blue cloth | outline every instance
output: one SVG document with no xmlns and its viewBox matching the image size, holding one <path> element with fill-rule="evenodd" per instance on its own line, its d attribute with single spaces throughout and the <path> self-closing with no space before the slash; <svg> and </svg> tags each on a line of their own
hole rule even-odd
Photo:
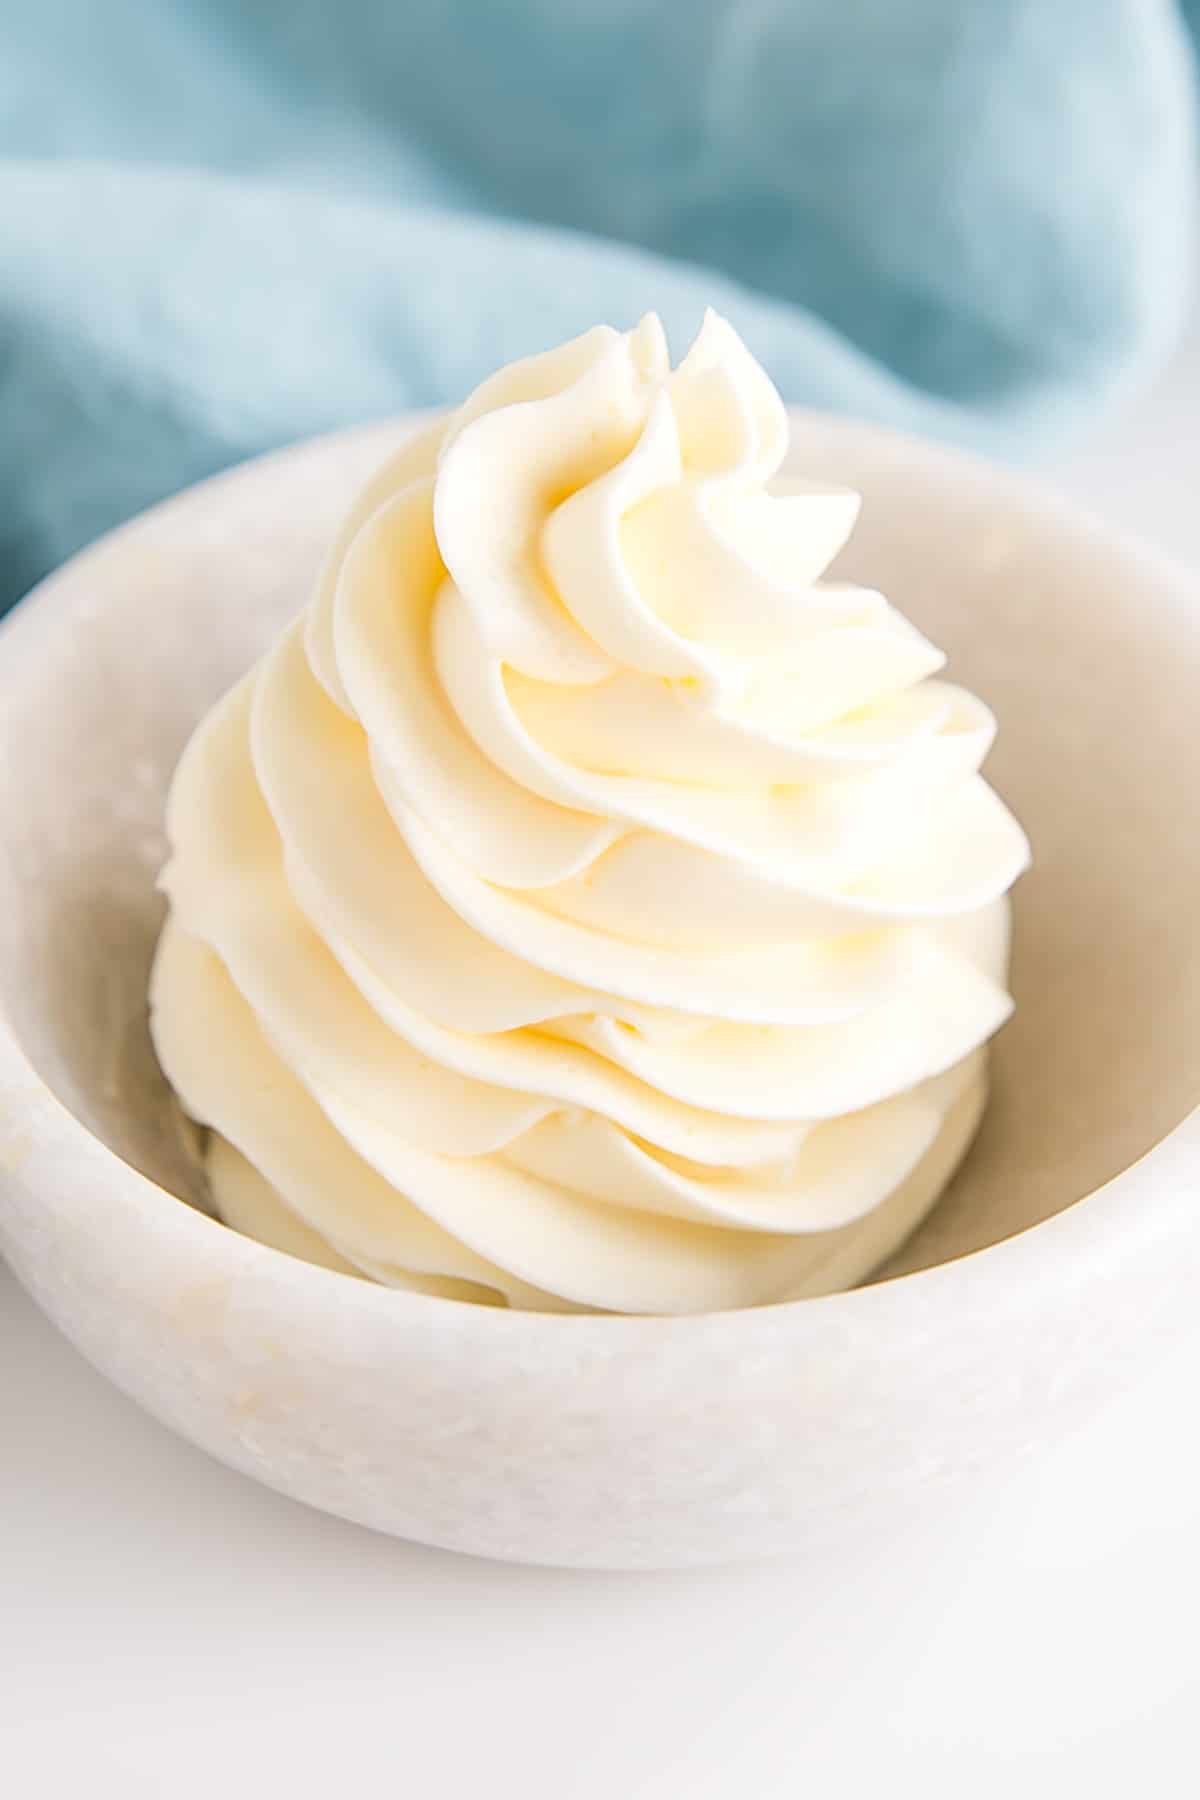
<svg viewBox="0 0 1200 1800">
<path fill-rule="evenodd" d="M 80 544 L 166 492 L 260 449 L 350 420 L 458 397 L 495 364 L 605 319 L 623 325 L 655 306 L 679 350 L 709 301 L 731 316 L 788 396 L 1023 455 L 1083 422 L 1146 375 L 1168 346 L 1187 289 L 1195 199 L 1194 90 L 1189 26 L 1200 22 L 1200 4 L 1155 0 L 241 0 L 13 0 L 0 8 L 0 607 Z"/>
</svg>

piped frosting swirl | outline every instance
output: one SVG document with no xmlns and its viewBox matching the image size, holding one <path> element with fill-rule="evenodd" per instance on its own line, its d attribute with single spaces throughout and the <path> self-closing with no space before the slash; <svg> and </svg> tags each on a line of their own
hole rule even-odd
<svg viewBox="0 0 1200 1800">
<path fill-rule="evenodd" d="M 676 371 L 653 316 L 625 335 L 605 327 L 502 371 L 386 463 L 348 517 L 306 612 L 196 730 L 171 788 L 164 887 L 171 905 L 152 980 L 152 1028 L 162 1064 L 187 1112 L 212 1129 L 209 1176 L 226 1220 L 286 1249 L 402 1287 L 524 1307 L 673 1313 L 721 1309 L 828 1291 L 858 1281 L 904 1238 L 937 1197 L 969 1141 L 984 1098 L 983 1046 L 1007 1016 L 1007 892 L 1029 857 L 1023 832 L 979 774 L 995 725 L 982 703 L 938 676 L 944 658 L 876 592 L 821 578 L 855 524 L 855 495 L 776 480 L 787 445 L 787 415 L 771 383 L 727 324 L 712 314 Z"/>
</svg>

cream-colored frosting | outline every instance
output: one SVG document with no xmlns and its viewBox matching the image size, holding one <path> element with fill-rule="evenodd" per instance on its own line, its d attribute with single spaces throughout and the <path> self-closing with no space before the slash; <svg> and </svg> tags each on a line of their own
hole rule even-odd
<svg viewBox="0 0 1200 1800">
<path fill-rule="evenodd" d="M 873 591 L 819 579 L 853 527 L 857 498 L 840 490 L 771 483 L 787 447 L 787 416 L 773 387 L 727 323 L 712 315 L 674 373 L 656 318 L 623 335 L 606 327 L 501 372 L 384 466 L 348 518 L 307 612 L 198 728 L 178 768 L 169 803 L 168 917 L 152 980 L 152 1028 L 162 1064 L 188 1114 L 212 1129 L 209 1180 L 226 1221 L 293 1253 L 406 1288 L 538 1308 L 686 1312 L 755 1304 L 850 1286 L 888 1255 L 932 1205 L 969 1142 L 984 1100 L 984 1044 L 1007 1017 L 1007 891 L 1028 860 L 1024 834 L 978 773 L 995 728 L 980 701 L 936 677 L 944 658 Z"/>
</svg>

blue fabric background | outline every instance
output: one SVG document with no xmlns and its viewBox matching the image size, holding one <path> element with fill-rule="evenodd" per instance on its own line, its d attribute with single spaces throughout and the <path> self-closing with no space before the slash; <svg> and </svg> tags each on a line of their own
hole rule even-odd
<svg viewBox="0 0 1200 1800">
<path fill-rule="evenodd" d="M 733 318 L 789 396 L 1029 456 L 1143 379 L 1167 348 L 1187 292 L 1197 202 L 1191 25 L 1200 26 L 1200 0 L 640 0 L 1 0 L 0 7 L 0 609 L 78 545 L 164 493 L 256 450 L 345 421 L 457 397 L 498 362 L 606 319 L 624 325 L 656 306 L 679 350 L 709 301 Z"/>
</svg>

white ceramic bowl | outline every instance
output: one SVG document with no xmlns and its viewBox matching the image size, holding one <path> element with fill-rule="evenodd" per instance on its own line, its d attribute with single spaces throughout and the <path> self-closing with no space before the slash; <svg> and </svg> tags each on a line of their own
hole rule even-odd
<svg viewBox="0 0 1200 1800">
<path fill-rule="evenodd" d="M 845 1295 L 735 1314 L 669 1319 L 521 1315 L 396 1293 L 301 1264 L 231 1233 L 191 1205 L 145 1029 L 144 984 L 161 907 L 153 891 L 165 783 L 193 721 L 301 603 L 339 508 L 403 426 L 319 441 L 239 469 L 155 509 L 59 571 L 0 632 L 0 739 L 5 847 L 0 883 L 0 1245 L 24 1285 L 86 1356 L 151 1411 L 226 1462 L 312 1504 L 396 1534 L 492 1556 L 584 1566 L 668 1566 L 764 1555 L 952 1504 L 956 1480 L 1054 1438 L 1194 1320 L 1200 1272 L 1200 837 L 1194 818 L 1200 774 L 1200 599 L 1179 571 L 986 466 L 878 431 L 796 415 L 794 465 L 862 488 L 864 516 L 844 567 L 879 586 L 952 654 L 952 671 L 997 708 L 1002 730 L 990 772 L 1032 835 L 1037 866 L 1017 893 L 1016 1019 L 997 1045 L 993 1099 L 981 1139 L 950 1194 L 882 1281 Z"/>
</svg>

